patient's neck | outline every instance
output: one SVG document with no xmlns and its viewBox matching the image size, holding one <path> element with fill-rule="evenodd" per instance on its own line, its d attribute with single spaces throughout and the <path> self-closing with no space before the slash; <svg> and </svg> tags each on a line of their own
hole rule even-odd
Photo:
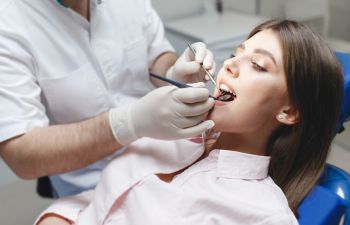
<svg viewBox="0 0 350 225">
<path fill-rule="evenodd" d="M 245 135 L 239 134 L 225 133 L 221 133 L 220 137 L 217 140 L 213 146 L 208 150 L 217 149 L 232 150 L 246 153 L 250 154 L 261 155 L 266 155 L 267 138 L 259 138 L 254 135 Z"/>
</svg>

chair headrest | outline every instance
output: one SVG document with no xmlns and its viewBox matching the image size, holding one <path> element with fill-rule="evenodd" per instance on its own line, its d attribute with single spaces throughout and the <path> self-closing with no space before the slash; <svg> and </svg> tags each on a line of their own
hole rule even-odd
<svg viewBox="0 0 350 225">
<path fill-rule="evenodd" d="M 336 53 L 336 55 L 343 67 L 344 77 L 344 94 L 341 111 L 340 117 L 338 121 L 337 128 L 337 133 L 342 131 L 344 129 L 343 125 L 345 122 L 350 120 L 350 54 L 344 53 Z"/>
</svg>

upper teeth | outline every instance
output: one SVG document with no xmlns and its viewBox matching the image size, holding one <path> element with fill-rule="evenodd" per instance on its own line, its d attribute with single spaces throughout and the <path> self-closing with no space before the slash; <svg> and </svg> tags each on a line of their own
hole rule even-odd
<svg viewBox="0 0 350 225">
<path fill-rule="evenodd" d="M 219 86 L 221 90 L 228 92 L 233 93 L 226 84 L 220 84 L 220 86 Z"/>
</svg>

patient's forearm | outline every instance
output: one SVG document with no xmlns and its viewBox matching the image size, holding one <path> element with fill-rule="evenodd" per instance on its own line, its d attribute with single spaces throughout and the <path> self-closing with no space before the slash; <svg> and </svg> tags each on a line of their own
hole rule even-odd
<svg viewBox="0 0 350 225">
<path fill-rule="evenodd" d="M 19 177 L 26 179 L 31 179 L 43 176 L 65 172 L 81 168 L 86 166 L 112 153 L 121 146 L 114 138 L 109 126 L 107 112 L 94 118 L 82 122 L 63 125 L 58 125 L 41 128 L 37 128 L 23 135 L 12 139 L 0 144 L 0 154 L 6 162 Z"/>
</svg>

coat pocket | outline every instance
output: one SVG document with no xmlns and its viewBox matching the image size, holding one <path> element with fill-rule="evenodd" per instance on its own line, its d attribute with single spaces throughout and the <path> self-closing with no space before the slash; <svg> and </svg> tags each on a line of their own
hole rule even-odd
<svg viewBox="0 0 350 225">
<path fill-rule="evenodd" d="M 97 75 L 90 64 L 86 63 L 75 70 L 67 74 L 53 78 L 47 78 L 39 79 L 39 82 L 42 89 L 42 94 L 45 101 L 48 115 L 52 123 L 64 123 L 77 122 L 95 116 L 108 109 L 107 98 L 103 85 L 97 76 Z"/>
</svg>

